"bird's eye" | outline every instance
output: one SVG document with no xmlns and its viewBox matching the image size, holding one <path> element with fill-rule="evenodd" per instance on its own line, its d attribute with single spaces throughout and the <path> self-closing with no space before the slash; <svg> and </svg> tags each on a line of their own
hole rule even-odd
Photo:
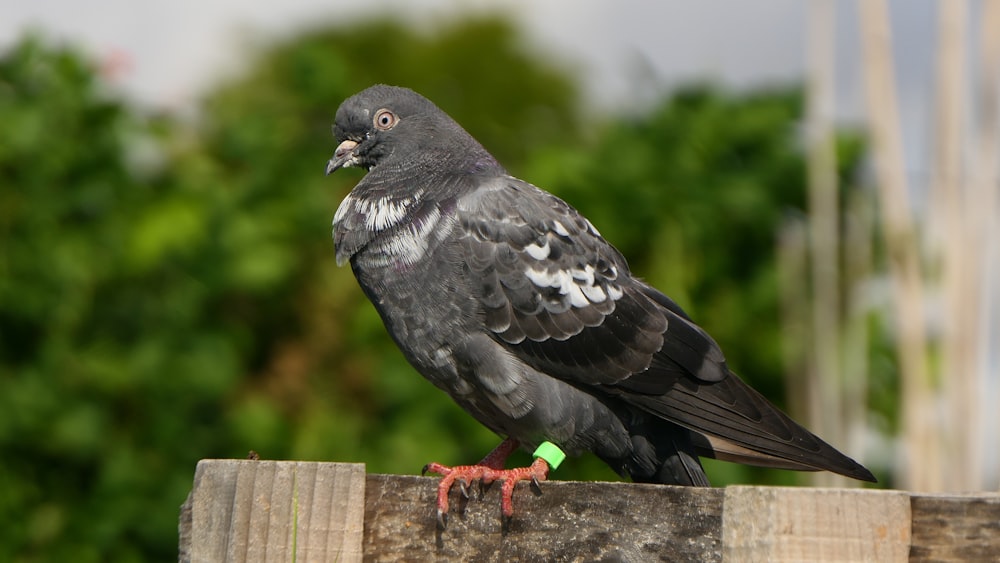
<svg viewBox="0 0 1000 563">
<path fill-rule="evenodd" d="M 388 130 L 395 126 L 398 120 L 397 116 L 391 111 L 387 109 L 379 109 L 374 116 L 374 125 L 377 129 L 384 130 Z"/>
</svg>

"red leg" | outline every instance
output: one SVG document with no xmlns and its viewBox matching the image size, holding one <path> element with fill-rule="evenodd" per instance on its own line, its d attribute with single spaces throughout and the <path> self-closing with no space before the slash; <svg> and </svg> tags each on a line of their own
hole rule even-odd
<svg viewBox="0 0 1000 563">
<path fill-rule="evenodd" d="M 548 463 L 541 458 L 537 459 L 528 467 L 509 469 L 503 468 L 506 459 L 518 446 L 518 441 L 507 438 L 476 465 L 448 467 L 437 463 L 430 463 L 424 467 L 423 472 L 431 472 L 443 475 L 438 487 L 437 502 L 437 512 L 439 525 L 444 528 L 449 507 L 448 495 L 451 488 L 457 480 L 464 496 L 468 497 L 467 486 L 477 479 L 486 484 L 502 480 L 501 499 L 502 515 L 508 520 L 513 514 L 512 495 L 517 482 L 529 480 L 536 484 L 546 479 L 549 469 Z"/>
<path fill-rule="evenodd" d="M 493 469 L 502 470 L 509 456 L 518 448 L 519 444 L 517 440 L 511 438 L 507 438 L 503 441 L 480 461 L 477 465 L 483 465 Z"/>
</svg>

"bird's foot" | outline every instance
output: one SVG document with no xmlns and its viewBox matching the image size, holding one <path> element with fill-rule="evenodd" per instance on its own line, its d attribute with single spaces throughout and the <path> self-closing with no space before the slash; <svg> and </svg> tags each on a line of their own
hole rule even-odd
<svg viewBox="0 0 1000 563">
<path fill-rule="evenodd" d="M 549 465 L 544 459 L 538 458 L 528 467 L 505 469 L 483 464 L 450 467 L 435 463 L 430 463 L 425 466 L 422 473 L 430 472 L 443 475 L 438 487 L 437 502 L 437 514 L 438 524 L 442 529 L 446 526 L 449 503 L 448 496 L 452 487 L 457 483 L 463 496 L 469 498 L 469 485 L 477 480 L 485 486 L 497 481 L 502 481 L 501 496 L 501 511 L 505 524 L 513 517 L 513 506 L 512 497 L 515 486 L 520 481 L 530 481 L 536 492 L 540 493 L 540 482 L 546 480 L 549 470 Z"/>
</svg>

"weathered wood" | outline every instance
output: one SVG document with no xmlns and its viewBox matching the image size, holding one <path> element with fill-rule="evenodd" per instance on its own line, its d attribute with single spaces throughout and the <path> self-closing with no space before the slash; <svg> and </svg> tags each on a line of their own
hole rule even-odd
<svg viewBox="0 0 1000 563">
<path fill-rule="evenodd" d="M 451 493 L 452 511 L 446 530 L 438 529 L 434 512 L 438 478 L 364 474 L 364 465 L 352 464 L 227 460 L 204 460 L 198 464 L 192 491 L 180 514 L 180 560 L 193 562 L 254 561 L 412 561 L 437 560 L 492 561 L 948 561 L 1000 561 L 1000 493 L 987 493 L 959 496 L 913 494 L 901 491 L 761 487 L 695 488 L 619 483 L 550 481 L 541 484 L 543 495 L 535 495 L 527 484 L 519 484 L 514 494 L 515 518 L 505 530 L 500 516 L 498 484 L 481 493 L 473 486 L 472 499 L 462 499 L 457 488 Z"/>
<path fill-rule="evenodd" d="M 725 559 L 735 561 L 781 562 L 786 561 L 907 561 L 910 543 L 910 498 L 906 493 L 898 491 L 878 491 L 853 489 L 755 487 L 733 486 L 725 489 L 723 533 Z"/>
<path fill-rule="evenodd" d="M 321 463 L 232 460 L 202 460 L 197 467 L 192 491 L 182 510 L 180 560 L 185 562 L 304 561 L 360 561 L 364 511 L 365 468 L 362 464 Z"/>
<path fill-rule="evenodd" d="M 533 495 L 528 484 L 519 484 L 514 496 L 515 516 L 507 531 L 502 531 L 498 485 L 489 488 L 481 497 L 475 487 L 471 499 L 462 502 L 457 488 L 452 493 L 453 513 L 445 530 L 437 530 L 435 504 L 438 479 L 387 475 L 370 475 L 367 482 L 364 545 L 366 561 L 426 560 L 485 561 L 722 561 L 721 531 L 723 490 L 620 483 L 547 481 L 541 484 L 543 495 Z"/>
<path fill-rule="evenodd" d="M 912 522 L 912 545 L 909 560 L 922 562 L 971 561 L 1000 561 L 1000 495 L 971 494 L 967 495 L 915 495 L 911 498 Z"/>
</svg>

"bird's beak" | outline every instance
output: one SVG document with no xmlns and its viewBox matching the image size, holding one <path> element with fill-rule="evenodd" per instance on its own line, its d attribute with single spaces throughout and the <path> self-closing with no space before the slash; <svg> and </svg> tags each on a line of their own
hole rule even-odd
<svg viewBox="0 0 1000 563">
<path fill-rule="evenodd" d="M 353 151 L 357 147 L 358 143 L 352 140 L 345 140 L 336 147 L 334 156 L 329 160 L 326 169 L 326 176 L 341 168 L 352 166 L 357 164 L 357 158 Z"/>
</svg>

